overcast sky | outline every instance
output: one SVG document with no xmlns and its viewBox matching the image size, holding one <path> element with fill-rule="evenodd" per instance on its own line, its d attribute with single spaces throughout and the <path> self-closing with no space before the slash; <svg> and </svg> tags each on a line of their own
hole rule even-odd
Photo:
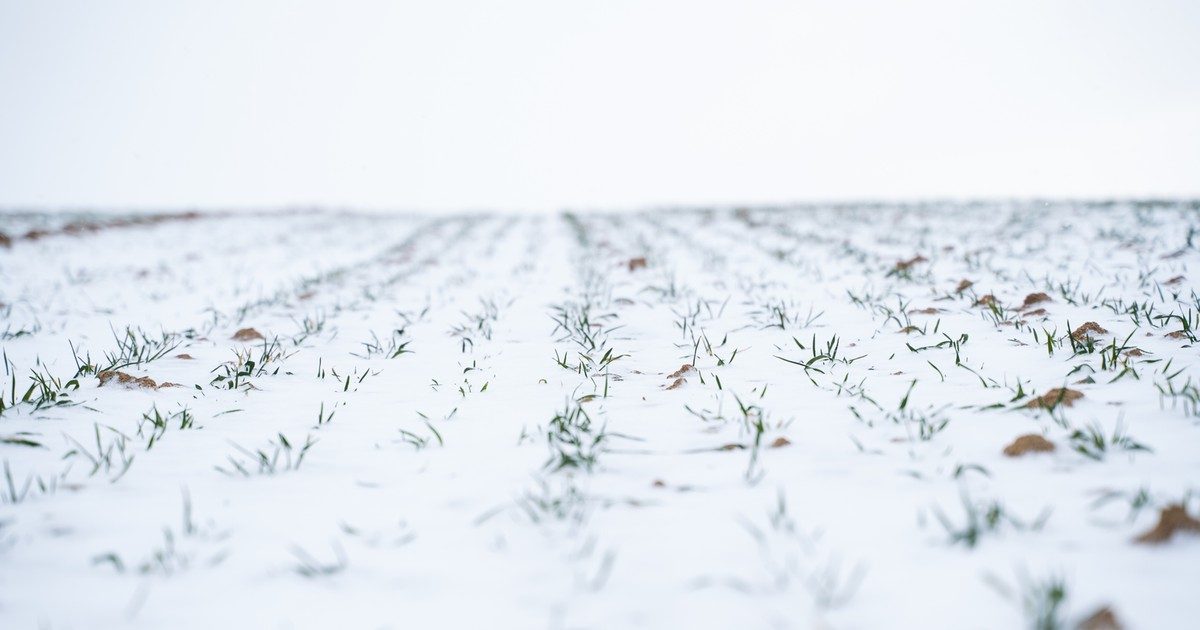
<svg viewBox="0 0 1200 630">
<path fill-rule="evenodd" d="M 412 209 L 539 209 L 835 199 L 1067 196 L 1179 196 L 1200 194 L 1200 1 L 813 2 L 593 1 L 253 2 L 0 0 L 0 206 L 272 206 L 302 204 Z"/>
</svg>

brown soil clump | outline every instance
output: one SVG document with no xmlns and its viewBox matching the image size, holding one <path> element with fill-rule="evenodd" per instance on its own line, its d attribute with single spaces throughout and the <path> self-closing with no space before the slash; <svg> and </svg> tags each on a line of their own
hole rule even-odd
<svg viewBox="0 0 1200 630">
<path fill-rule="evenodd" d="M 785 437 L 781 437 L 776 438 L 770 445 L 770 448 L 780 448 L 788 446 L 792 443 Z"/>
<path fill-rule="evenodd" d="M 960 294 L 974 285 L 974 282 L 966 279 L 962 279 L 958 284 L 955 289 L 955 293 Z"/>
<path fill-rule="evenodd" d="M 658 488 L 662 488 L 666 486 L 666 482 L 661 479 L 657 479 L 652 482 L 652 487 Z"/>
<path fill-rule="evenodd" d="M 1172 278 L 1164 282 L 1164 284 L 1172 286 L 1174 285 L 1181 284 L 1185 280 L 1184 276 L 1180 275 Z"/>
<path fill-rule="evenodd" d="M 1122 353 L 1128 357 L 1139 357 L 1144 356 L 1145 352 L 1138 348 L 1133 348 Z"/>
<path fill-rule="evenodd" d="M 1026 434 L 1018 437 L 1010 444 L 1003 449 L 1003 453 L 1007 456 L 1012 457 L 1017 457 L 1032 452 L 1051 452 L 1055 450 L 1055 445 L 1041 435 L 1033 434 Z"/>
<path fill-rule="evenodd" d="M 1165 337 L 1172 339 L 1187 339 L 1187 333 L 1182 330 L 1179 331 L 1174 331 L 1166 334 Z"/>
<path fill-rule="evenodd" d="M 1060 404 L 1066 407 L 1071 407 L 1075 401 L 1083 397 L 1083 393 L 1078 391 L 1065 388 L 1055 388 L 1049 390 L 1041 396 L 1030 401 L 1025 406 L 1028 408 L 1054 408 Z"/>
<path fill-rule="evenodd" d="M 1098 335 L 1107 334 L 1108 331 L 1095 322 L 1086 322 L 1080 326 L 1074 331 L 1071 334 L 1072 339 L 1077 341 L 1093 333 Z"/>
<path fill-rule="evenodd" d="M 1027 295 L 1022 304 L 1021 309 L 1024 309 L 1036 304 L 1044 302 L 1052 301 L 1051 297 L 1047 294 L 1043 292 L 1036 292 Z"/>
<path fill-rule="evenodd" d="M 936 314 L 942 312 L 940 309 L 933 307 L 927 307 L 929 308 L 909 310 L 909 314 L 920 314 L 929 315 Z"/>
<path fill-rule="evenodd" d="M 0 233 L 0 246 L 10 246 L 14 240 L 21 239 L 32 241 L 37 241 L 43 238 L 60 235 L 77 236 L 112 229 L 140 226 L 154 225 L 165 222 L 183 220 L 193 220 L 200 217 L 199 213 L 194 212 L 157 214 L 115 219 L 103 222 L 81 221 L 74 221 L 67 223 L 60 227 L 49 229 L 33 229 L 18 237 Z"/>
<path fill-rule="evenodd" d="M 986 294 L 979 297 L 974 303 L 975 306 L 991 306 L 997 304 L 998 302 L 994 295 L 990 294 Z"/>
<path fill-rule="evenodd" d="M 1160 512 L 1159 520 L 1155 527 L 1135 538 L 1136 543 L 1155 544 L 1169 541 L 1177 532 L 1185 532 L 1200 533 L 1200 521 L 1189 515 L 1182 504 L 1174 504 L 1163 508 Z"/>
<path fill-rule="evenodd" d="M 899 333 L 908 334 L 920 332 L 920 329 L 915 326 L 910 325 L 903 328 L 898 331 Z"/>
<path fill-rule="evenodd" d="M 681 388 L 686 382 L 686 379 L 681 377 L 676 379 L 673 383 L 665 388 L 667 390 L 673 390 Z"/>
<path fill-rule="evenodd" d="M 1043 316 L 1047 315 L 1047 311 L 1043 308 L 1040 308 L 1024 313 L 1024 317 L 1036 317 Z"/>
<path fill-rule="evenodd" d="M 265 340 L 264 336 L 254 328 L 243 328 L 234 333 L 232 339 L 236 341 L 244 341 Z"/>
<path fill-rule="evenodd" d="M 120 371 L 106 370 L 98 373 L 97 376 L 101 386 L 104 386 L 110 381 L 114 379 L 120 384 L 133 388 L 138 387 L 150 389 L 158 389 L 160 386 L 152 379 L 148 377 L 136 377 Z M 172 383 L 165 383 L 160 387 L 177 386 Z"/>
<path fill-rule="evenodd" d="M 676 379 L 681 377 L 685 374 L 692 370 L 692 365 L 688 364 L 683 364 L 678 370 L 668 375 L 667 374 L 667 378 Z"/>
<path fill-rule="evenodd" d="M 1123 630 L 1123 626 L 1118 620 L 1111 608 L 1104 606 L 1099 609 L 1091 615 L 1081 621 L 1077 626 L 1077 630 Z"/>
<path fill-rule="evenodd" d="M 626 262 L 629 271 L 632 272 L 639 269 L 647 267 L 647 261 L 645 257 L 637 257 L 629 260 Z"/>
<path fill-rule="evenodd" d="M 177 355 L 174 357 L 178 359 L 189 360 L 194 360 L 194 357 L 189 354 L 185 353 L 182 353 Z"/>
<path fill-rule="evenodd" d="M 898 261 L 895 264 L 894 270 L 898 272 L 901 271 L 905 271 L 919 263 L 926 262 L 929 260 L 923 256 L 919 254 L 910 259 Z"/>
<path fill-rule="evenodd" d="M 724 451 L 743 450 L 746 448 L 744 445 L 736 443 L 728 443 L 717 448 L 716 450 L 720 451 Z"/>
</svg>

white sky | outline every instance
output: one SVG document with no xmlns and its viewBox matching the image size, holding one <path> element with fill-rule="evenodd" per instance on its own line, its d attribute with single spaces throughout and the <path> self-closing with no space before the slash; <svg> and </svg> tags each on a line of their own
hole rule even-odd
<svg viewBox="0 0 1200 630">
<path fill-rule="evenodd" d="M 0 206 L 268 206 L 303 204 L 415 209 L 622 207 L 664 204 L 879 198 L 1200 195 L 1200 2 L 1006 0 L 1002 2 L 592 1 L 255 2 L 0 0 Z"/>
</svg>

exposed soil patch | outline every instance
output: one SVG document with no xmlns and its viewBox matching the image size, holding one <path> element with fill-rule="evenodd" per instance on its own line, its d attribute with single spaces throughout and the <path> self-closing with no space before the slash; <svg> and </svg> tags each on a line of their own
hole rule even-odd
<svg viewBox="0 0 1200 630">
<path fill-rule="evenodd" d="M 1169 541 L 1178 532 L 1200 533 L 1200 521 L 1188 514 L 1185 507 L 1180 504 L 1173 504 L 1161 509 L 1158 523 L 1151 529 L 1135 538 L 1135 543 L 1156 544 Z"/>
<path fill-rule="evenodd" d="M 130 388 L 160 389 L 170 387 L 179 387 L 180 385 L 175 383 L 167 382 L 159 384 L 154 380 L 149 377 L 136 377 L 120 371 L 107 370 L 99 372 L 97 376 L 100 386 L 104 386 L 112 380 L 116 380 L 117 383 Z"/>
<path fill-rule="evenodd" d="M 1081 620 L 1077 627 L 1077 630 L 1122 630 L 1123 626 L 1118 620 L 1114 612 L 1109 607 L 1105 606 L 1099 609 L 1085 619 Z"/>
<path fill-rule="evenodd" d="M 914 265 L 928 261 L 928 259 L 919 254 L 907 260 L 896 261 L 894 268 L 894 272 L 902 272 L 911 269 Z"/>
<path fill-rule="evenodd" d="M 909 334 L 922 332 L 919 328 L 915 326 L 910 325 L 903 328 L 898 331 L 900 333 Z"/>
<path fill-rule="evenodd" d="M 668 390 L 673 390 L 681 388 L 686 382 L 686 379 L 679 377 L 671 384 L 664 389 Z"/>
<path fill-rule="evenodd" d="M 974 303 L 975 306 L 990 306 L 998 304 L 998 301 L 993 294 L 986 294 L 976 299 Z"/>
<path fill-rule="evenodd" d="M 1107 334 L 1108 331 L 1095 322 L 1086 322 L 1080 326 L 1074 331 L 1071 334 L 1072 339 L 1078 341 L 1093 333 L 1098 335 Z"/>
<path fill-rule="evenodd" d="M 672 373 L 666 376 L 667 378 L 676 379 L 681 377 L 693 369 L 691 364 L 683 364 L 679 369 Z"/>
<path fill-rule="evenodd" d="M 80 235 L 112 229 L 153 225 L 174 221 L 188 221 L 198 219 L 201 215 L 197 212 L 185 212 L 181 213 L 161 213 L 121 218 L 105 221 L 79 220 L 67 223 L 60 227 L 53 229 L 33 229 L 19 237 L 13 237 L 0 233 L 0 246 L 10 247 L 14 240 L 36 241 L 46 237 L 61 235 Z"/>
<path fill-rule="evenodd" d="M 1036 292 L 1027 295 L 1024 300 L 1021 306 L 1022 310 L 1036 304 L 1052 301 L 1051 297 L 1047 294 L 1043 292 Z"/>
<path fill-rule="evenodd" d="M 1131 357 L 1139 357 L 1144 356 L 1145 352 L 1138 348 L 1133 348 L 1123 352 L 1124 356 Z"/>
<path fill-rule="evenodd" d="M 234 333 L 232 339 L 236 341 L 246 341 L 265 340 L 264 336 L 254 328 L 243 328 Z"/>
<path fill-rule="evenodd" d="M 933 307 L 927 307 L 929 308 L 909 310 L 909 314 L 920 314 L 929 315 L 941 313 L 941 309 Z"/>
<path fill-rule="evenodd" d="M 955 293 L 960 294 L 973 286 L 974 282 L 966 279 L 962 279 L 958 284 L 955 289 Z"/>
<path fill-rule="evenodd" d="M 1178 331 L 1174 331 L 1166 334 L 1165 337 L 1172 339 L 1184 339 L 1188 338 L 1186 332 L 1182 330 Z"/>
<path fill-rule="evenodd" d="M 781 437 L 776 438 L 770 445 L 770 448 L 780 448 L 788 446 L 792 443 L 785 437 Z"/>
<path fill-rule="evenodd" d="M 1031 408 L 1042 408 L 1051 409 L 1061 404 L 1062 406 L 1071 407 L 1075 401 L 1083 397 L 1083 393 L 1076 390 L 1065 388 L 1055 388 L 1049 390 L 1043 395 L 1028 402 L 1024 407 Z"/>
<path fill-rule="evenodd" d="M 1185 279 L 1185 277 L 1181 275 L 1172 278 L 1164 282 L 1165 285 L 1173 286 L 1174 285 L 1181 284 Z"/>
<path fill-rule="evenodd" d="M 637 257 L 629 260 L 626 263 L 629 271 L 631 272 L 647 267 L 647 261 L 645 257 Z"/>
<path fill-rule="evenodd" d="M 178 359 L 189 360 L 194 360 L 194 357 L 189 354 L 185 353 L 182 353 L 177 355 L 174 357 Z"/>
<path fill-rule="evenodd" d="M 1056 448 L 1053 442 L 1040 435 L 1034 434 L 1026 434 L 1018 437 L 1010 444 L 1003 449 L 1003 453 L 1007 456 L 1012 457 L 1016 457 L 1033 452 L 1052 452 Z"/>
</svg>

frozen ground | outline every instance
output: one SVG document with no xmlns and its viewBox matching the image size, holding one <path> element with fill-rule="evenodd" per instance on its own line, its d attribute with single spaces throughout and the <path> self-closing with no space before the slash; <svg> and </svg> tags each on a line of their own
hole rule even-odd
<svg viewBox="0 0 1200 630">
<path fill-rule="evenodd" d="M 1200 613 L 1200 540 L 1176 505 L 1200 514 L 1200 398 L 1197 206 L 1182 204 L 1042 204 L 710 210 L 613 215 L 423 217 L 320 213 L 176 216 L 147 221 L 26 214 L 0 216 L 0 326 L 4 355 L 0 453 L 0 628 L 371 628 L 486 627 L 523 628 L 1074 628 L 1106 628 L 1104 608 L 1125 628 L 1193 628 Z M 1020 447 L 1053 447 L 1010 457 L 1003 450 L 1024 434 Z"/>
</svg>

